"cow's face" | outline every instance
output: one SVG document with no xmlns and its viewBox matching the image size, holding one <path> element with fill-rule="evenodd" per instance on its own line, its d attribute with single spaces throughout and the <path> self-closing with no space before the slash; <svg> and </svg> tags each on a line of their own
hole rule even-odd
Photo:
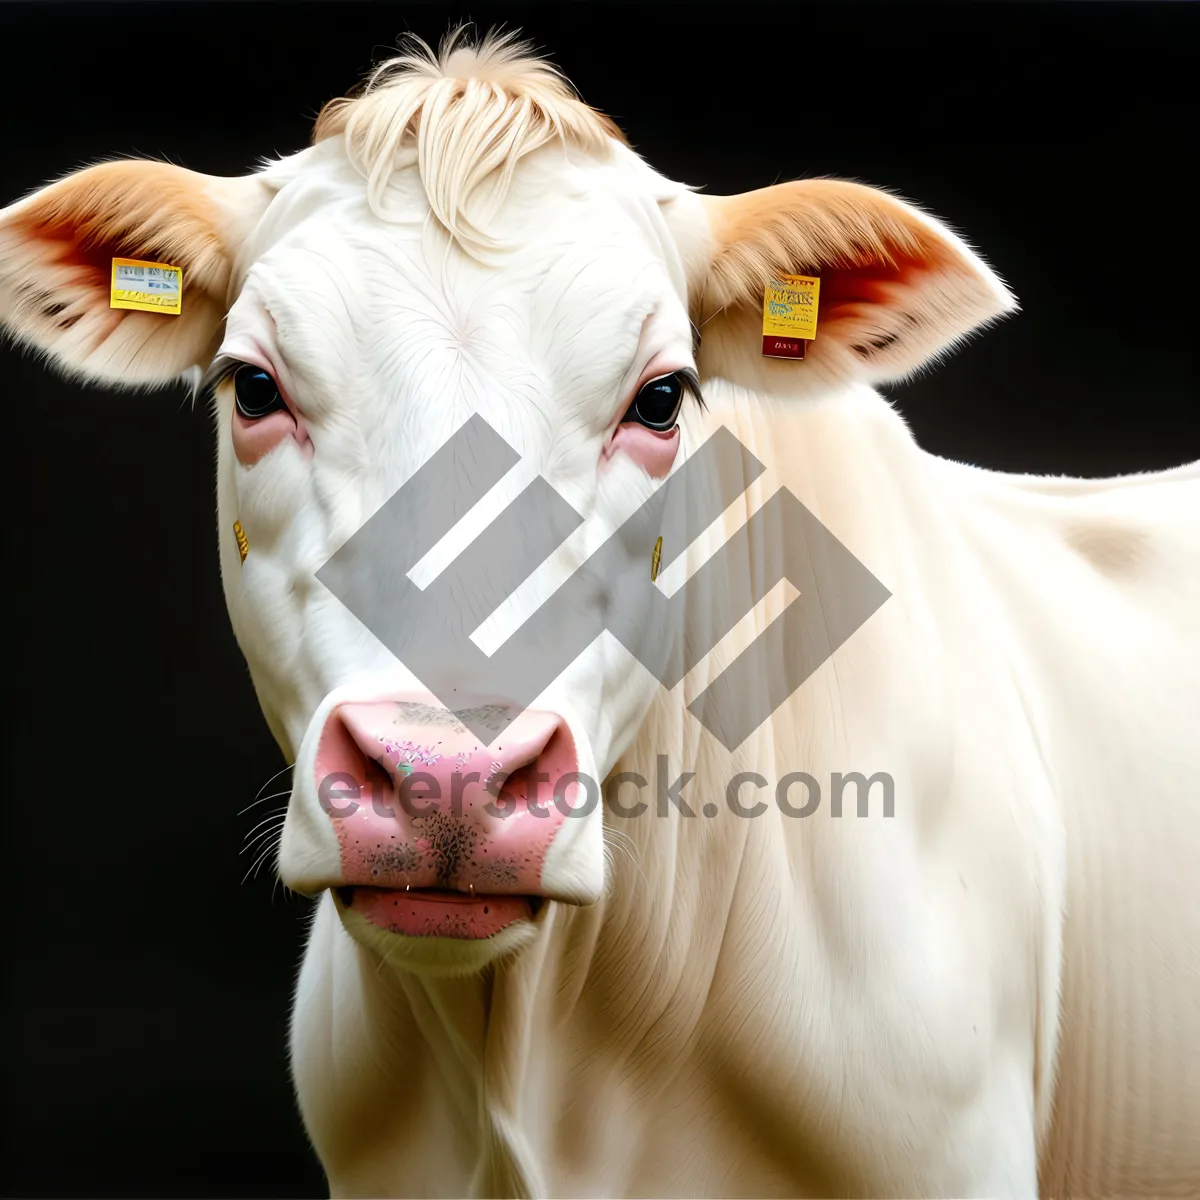
<svg viewBox="0 0 1200 1200">
<path fill-rule="evenodd" d="M 278 864 L 283 882 L 309 894 L 332 890 L 347 930 L 401 968 L 470 972 L 532 938 L 543 902 L 593 903 L 605 886 L 600 785 L 635 734 L 659 684 L 605 629 L 652 565 L 645 530 L 623 542 L 627 521 L 689 454 L 702 374 L 804 396 L 902 373 L 1012 303 L 1001 285 L 951 233 L 891 198 L 856 185 L 817 180 L 708 203 L 652 172 L 536 63 L 508 56 L 468 83 L 432 66 L 403 73 L 311 149 L 243 180 L 216 180 L 157 163 L 112 163 L 82 171 L 6 210 L 0 220 L 0 293 L 8 326 L 72 372 L 120 384 L 163 383 L 185 370 L 206 371 L 218 428 L 221 565 L 231 618 L 269 724 L 296 771 Z M 821 332 L 803 364 L 763 362 L 760 327 L 764 283 L 778 270 L 821 275 Z M 112 257 L 180 264 L 185 283 L 181 316 L 109 308 Z M 696 364 L 693 320 L 712 346 Z M 616 544 L 604 571 L 579 570 Z"/>
<path fill-rule="evenodd" d="M 339 145 L 325 142 L 283 185 L 263 223 L 215 360 L 223 572 L 230 612 L 268 719 L 298 766 L 279 859 L 283 882 L 306 893 L 334 887 L 348 927 L 372 937 L 404 936 L 398 955 L 443 954 L 436 937 L 455 939 L 457 959 L 496 952 L 528 930 L 542 900 L 592 903 L 604 885 L 599 784 L 634 734 L 658 684 L 613 637 L 600 636 L 554 659 L 568 619 L 602 625 L 620 579 L 575 574 L 667 476 L 682 450 L 681 418 L 699 401 L 684 273 L 660 209 L 661 182 L 629 156 L 583 171 L 552 146 L 522 164 L 491 232 L 514 249 L 474 258 L 434 223 L 416 166 L 402 167 L 391 182 L 387 222 L 370 211 L 362 180 Z M 544 602 L 574 575 L 570 615 Z M 552 669 L 530 683 L 528 667 L 549 655 Z M 249 546 L 243 563 L 232 529 L 237 519 Z M 352 540 L 373 513 L 381 524 Z M 649 576 L 652 546 L 637 570 Z"/>
</svg>

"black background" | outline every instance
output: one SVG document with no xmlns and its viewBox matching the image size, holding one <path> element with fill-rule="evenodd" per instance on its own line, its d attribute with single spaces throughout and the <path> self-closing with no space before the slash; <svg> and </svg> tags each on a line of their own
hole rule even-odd
<svg viewBox="0 0 1200 1200">
<path fill-rule="evenodd" d="M 434 39 L 458 16 L 522 27 L 565 68 L 588 101 L 616 116 L 640 152 L 672 177 L 730 193 L 805 174 L 836 174 L 886 186 L 921 202 L 966 234 L 1016 290 L 1025 309 L 936 370 L 891 392 L 927 449 L 1000 469 L 1092 475 L 1166 467 L 1200 456 L 1196 377 L 1197 216 L 1188 177 L 1198 142 L 1195 67 L 1199 13 L 1193 5 L 603 5 L 236 4 L 31 4 L 0 7 L 3 203 L 75 166 L 115 153 L 160 156 L 207 173 L 242 173 L 262 155 L 301 149 L 320 103 L 349 89 L 406 27 Z M 4 836 L 8 912 L 3 953 L 5 1193 L 32 1195 L 318 1195 L 325 1185 L 297 1118 L 286 1071 L 286 1020 L 306 911 L 263 877 L 243 883 L 242 839 L 258 817 L 237 814 L 283 763 L 261 719 L 223 607 L 216 562 L 212 430 L 180 391 L 130 398 L 65 384 L 7 348 L 0 356 L 10 494 L 6 557 L 9 601 Z"/>
</svg>

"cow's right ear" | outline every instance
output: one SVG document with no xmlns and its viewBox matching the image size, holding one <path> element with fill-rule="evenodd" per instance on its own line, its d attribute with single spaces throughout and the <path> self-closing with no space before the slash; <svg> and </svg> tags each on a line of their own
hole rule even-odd
<svg viewBox="0 0 1200 1200">
<path fill-rule="evenodd" d="M 121 386 L 152 386 L 170 383 L 193 366 L 205 364 L 216 349 L 226 311 L 231 270 L 241 245 L 260 219 L 274 192 L 260 176 L 221 179 L 152 160 L 112 161 L 78 171 L 0 211 L 0 322 L 15 339 L 45 354 L 50 361 L 71 376 Z M 113 258 L 126 258 L 181 267 L 183 288 L 180 314 L 110 308 Z"/>
</svg>

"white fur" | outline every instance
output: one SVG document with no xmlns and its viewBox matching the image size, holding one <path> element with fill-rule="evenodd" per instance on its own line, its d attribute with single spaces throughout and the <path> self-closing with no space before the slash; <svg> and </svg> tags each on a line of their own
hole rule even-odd
<svg viewBox="0 0 1200 1200">
<path fill-rule="evenodd" d="M 539 699 L 568 720 L 586 771 L 696 771 L 690 802 L 718 801 L 718 817 L 572 820 L 546 867 L 586 905 L 556 904 L 486 944 L 399 938 L 365 926 L 321 892 L 297 991 L 291 1038 L 296 1087 L 305 1122 L 337 1195 L 1034 1195 L 1040 1181 L 1052 1194 L 1181 1193 L 1200 1179 L 1200 1093 L 1185 1064 L 1200 1047 L 1195 714 L 1200 696 L 1200 482 L 1195 469 L 1080 486 L 997 476 L 926 456 L 888 405 L 834 354 L 803 364 L 762 361 L 751 315 L 725 312 L 708 327 L 701 363 L 711 415 L 686 414 L 683 457 L 723 423 L 769 466 L 767 474 L 688 554 L 690 572 L 780 486 L 787 486 L 890 588 L 894 597 L 732 756 L 705 733 L 684 707 L 787 602 L 778 589 L 671 695 L 603 635 Z M 222 575 L 233 625 L 273 733 L 298 772 L 279 862 L 284 881 L 314 890 L 336 881 L 338 848 L 311 789 L 315 735 L 336 700 L 418 685 L 313 576 L 323 563 L 472 413 L 479 413 L 586 518 L 584 525 L 494 619 L 493 641 L 539 604 L 656 485 L 628 461 L 598 473 L 599 452 L 643 365 L 663 350 L 691 363 L 688 299 L 713 245 L 701 204 L 618 146 L 590 157 L 550 143 L 523 158 L 495 220 L 498 240 L 519 249 L 481 263 L 432 221 L 416 165 L 402 159 L 386 183 L 387 222 L 371 210 L 362 177 L 335 136 L 259 175 L 251 231 L 228 246 L 230 301 L 220 352 L 243 358 L 268 342 L 311 433 L 312 456 L 289 441 L 250 468 L 232 455 L 230 389 L 216 398 Z M 747 769 L 766 776 L 886 771 L 896 780 L 895 816 L 784 818 L 735 819 L 724 807 L 725 781 Z M 927 359 L 1008 303 L 989 269 L 962 247 L 956 269 L 995 302 L 955 327 L 952 282 L 932 276 L 942 322 L 896 360 Z M 460 543 L 515 492 L 514 478 L 465 520 Z M 251 539 L 244 564 L 230 530 L 237 518 Z M 27 331 L 17 332 L 59 356 L 50 334 Z M 9 276 L 31 268 L 24 241 Z"/>
</svg>

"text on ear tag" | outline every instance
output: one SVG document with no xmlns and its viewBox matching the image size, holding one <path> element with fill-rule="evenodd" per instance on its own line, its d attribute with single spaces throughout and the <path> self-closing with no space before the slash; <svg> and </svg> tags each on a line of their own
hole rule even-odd
<svg viewBox="0 0 1200 1200">
<path fill-rule="evenodd" d="M 765 288 L 763 314 L 763 356 L 802 360 L 806 355 L 807 342 L 816 338 L 820 281 L 818 277 L 786 274 L 771 277 Z"/>
<path fill-rule="evenodd" d="M 122 258 L 113 258 L 110 308 L 153 312 L 168 315 L 180 315 L 182 298 L 182 267 L 167 264 Z"/>
<path fill-rule="evenodd" d="M 234 521 L 233 530 L 238 548 L 241 561 L 244 563 L 248 553 L 248 540 L 240 521 Z"/>
</svg>

